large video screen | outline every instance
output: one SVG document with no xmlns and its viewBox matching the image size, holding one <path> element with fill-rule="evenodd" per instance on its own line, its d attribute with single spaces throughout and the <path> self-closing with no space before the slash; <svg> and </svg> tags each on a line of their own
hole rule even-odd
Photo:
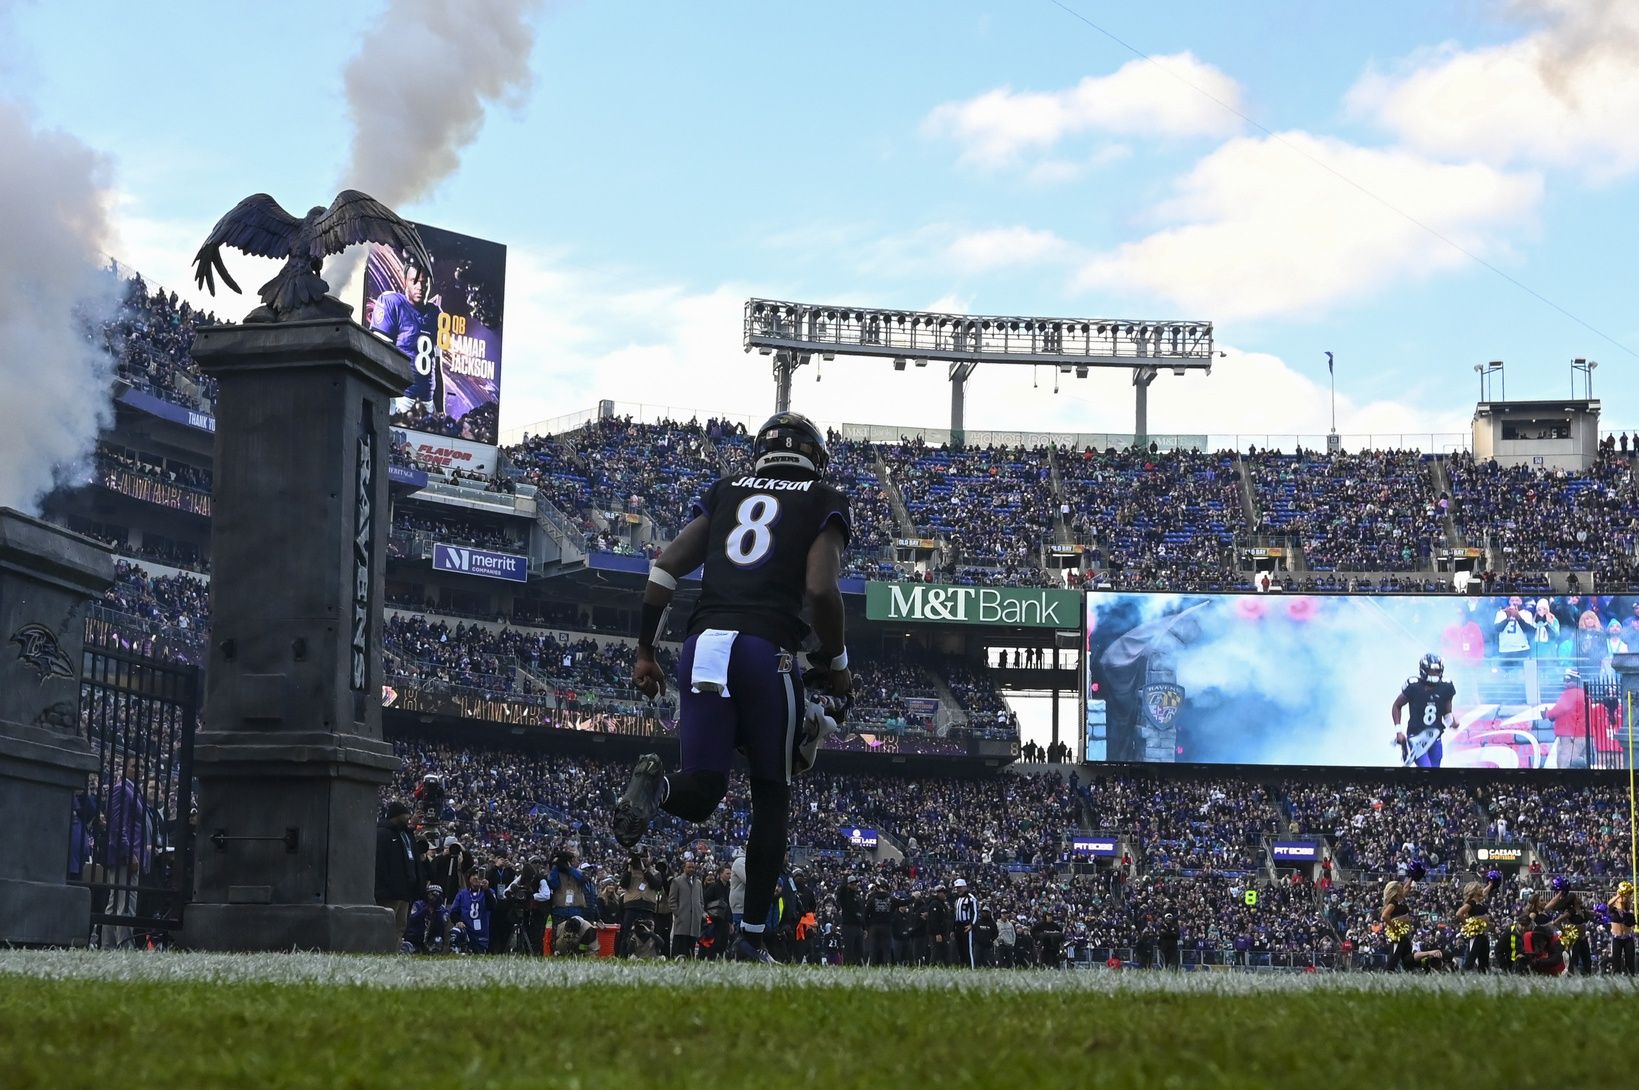
<svg viewBox="0 0 1639 1090">
<path fill-rule="evenodd" d="M 425 225 L 416 226 L 433 262 L 430 269 L 418 269 L 405 255 L 377 243 L 367 247 L 363 316 L 366 325 L 391 341 L 412 363 L 413 383 L 392 405 L 391 423 L 397 427 L 483 444 L 497 443 L 502 365 L 502 337 L 506 258 L 506 246 Z"/>
<path fill-rule="evenodd" d="M 1625 701 L 1611 666 L 1611 655 L 1639 649 L 1639 596 L 1347 596 L 1094 594 L 1087 597 L 1086 753 L 1089 760 L 1234 764 L 1520 768 L 1626 768 Z M 1440 677 L 1424 681 L 1420 662 L 1430 653 L 1441 659 Z M 1398 728 L 1391 720 L 1395 703 L 1401 703 Z"/>
</svg>

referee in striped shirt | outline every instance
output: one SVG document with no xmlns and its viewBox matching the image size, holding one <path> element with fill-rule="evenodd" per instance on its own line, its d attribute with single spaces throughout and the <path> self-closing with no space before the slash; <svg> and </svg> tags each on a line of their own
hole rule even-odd
<svg viewBox="0 0 1639 1090">
<path fill-rule="evenodd" d="M 977 896 L 971 892 L 965 878 L 958 878 L 954 884 L 953 914 L 956 964 L 965 964 L 971 968 L 977 968 L 977 959 L 974 930 L 979 914 L 979 905 Z"/>
</svg>

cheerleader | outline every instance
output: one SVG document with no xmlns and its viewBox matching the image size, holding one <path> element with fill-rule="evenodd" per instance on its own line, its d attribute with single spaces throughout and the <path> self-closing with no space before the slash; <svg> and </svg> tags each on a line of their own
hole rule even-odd
<svg viewBox="0 0 1639 1090">
<path fill-rule="evenodd" d="M 1414 967 L 1412 943 L 1413 920 L 1405 899 L 1413 883 L 1407 882 L 1391 881 L 1385 886 L 1380 917 L 1385 937 L 1391 946 L 1385 971 L 1409 970 Z"/>
<path fill-rule="evenodd" d="M 1490 967 L 1490 920 L 1488 898 L 1500 880 L 1500 872 L 1493 871 L 1494 878 L 1488 885 L 1476 881 L 1468 883 L 1464 889 L 1464 901 L 1456 913 L 1460 936 L 1467 941 L 1461 968 L 1466 971 L 1488 972 Z"/>
<path fill-rule="evenodd" d="M 1611 953 L 1616 972 L 1625 975 L 1634 975 L 1635 932 L 1634 887 L 1631 882 L 1623 881 L 1618 885 L 1616 894 L 1606 902 L 1611 933 Z"/>
<path fill-rule="evenodd" d="M 1562 905 L 1557 921 L 1561 946 L 1569 953 L 1569 969 L 1573 974 L 1592 975 L 1591 949 L 1589 940 L 1590 920 L 1576 893 L 1567 890 L 1555 897 L 1552 903 Z"/>
</svg>

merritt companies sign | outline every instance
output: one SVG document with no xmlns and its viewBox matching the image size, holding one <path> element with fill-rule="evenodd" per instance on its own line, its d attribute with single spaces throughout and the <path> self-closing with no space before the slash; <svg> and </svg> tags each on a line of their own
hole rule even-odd
<svg viewBox="0 0 1639 1090">
<path fill-rule="evenodd" d="M 1067 630 L 1081 627 L 1081 593 L 1069 590 L 1034 588 L 954 586 L 914 583 L 870 583 L 866 584 L 868 620 L 1048 628 Z"/>
</svg>

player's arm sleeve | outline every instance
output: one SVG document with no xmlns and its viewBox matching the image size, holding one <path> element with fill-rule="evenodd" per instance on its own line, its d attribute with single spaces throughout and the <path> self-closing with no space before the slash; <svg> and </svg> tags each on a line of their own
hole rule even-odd
<svg viewBox="0 0 1639 1090">
<path fill-rule="evenodd" d="M 821 653 L 833 656 L 840 654 L 845 647 L 844 610 L 842 598 L 837 582 L 841 569 L 841 555 L 846 543 L 846 529 L 834 523 L 828 523 L 811 546 L 808 554 L 805 591 L 812 609 L 814 631 L 819 639 Z"/>
<path fill-rule="evenodd" d="M 823 530 L 831 526 L 839 527 L 842 535 L 842 548 L 846 548 L 852 538 L 851 518 L 848 498 L 839 491 L 835 491 L 833 508 L 821 519 L 820 527 Z"/>
</svg>

